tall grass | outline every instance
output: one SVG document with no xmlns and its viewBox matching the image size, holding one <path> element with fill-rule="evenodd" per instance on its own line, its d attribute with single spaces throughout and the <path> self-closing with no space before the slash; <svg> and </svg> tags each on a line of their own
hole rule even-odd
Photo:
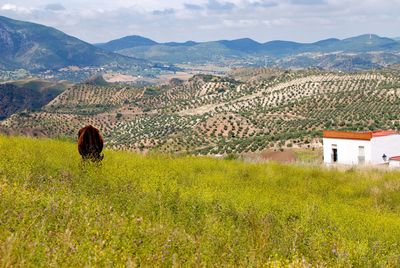
<svg viewBox="0 0 400 268">
<path fill-rule="evenodd" d="M 247 164 L 243 162 L 190 157 L 144 156 L 122 152 L 106 151 L 102 166 L 83 165 L 74 144 L 60 141 L 0 137 L 0 266 L 137 266 L 246 266 L 279 265 L 380 266 L 400 266 L 400 173 L 330 171 L 314 167 L 302 167 L 274 164 Z"/>
</svg>

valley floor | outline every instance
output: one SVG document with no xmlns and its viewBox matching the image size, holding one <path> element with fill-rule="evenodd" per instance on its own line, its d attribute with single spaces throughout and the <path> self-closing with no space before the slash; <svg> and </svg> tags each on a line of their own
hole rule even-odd
<svg viewBox="0 0 400 268">
<path fill-rule="evenodd" d="M 2 85 L 7 90 L 0 107 L 0 111 L 6 119 L 0 121 L 0 133 L 53 137 L 76 139 L 76 133 L 81 127 L 90 124 L 98 128 L 104 136 L 107 148 L 146 152 L 171 153 L 202 155 L 223 155 L 260 153 L 267 149 L 275 150 L 296 148 L 317 149 L 321 146 L 322 131 L 326 129 L 356 131 L 389 130 L 400 130 L 400 73 L 388 70 L 352 73 L 324 72 L 315 70 L 287 71 L 263 68 L 253 69 L 234 70 L 229 76 L 221 76 L 198 74 L 185 81 L 178 79 L 172 80 L 167 84 L 139 87 L 120 84 L 109 84 L 99 77 L 91 81 L 69 86 L 45 105 L 41 107 L 12 102 L 16 85 Z M 26 93 L 46 85 L 43 81 L 31 82 L 26 85 L 18 91 L 18 98 L 26 98 Z M 37 97 L 29 97 L 26 102 L 31 103 Z M 38 96 L 42 96 L 43 92 L 39 90 Z"/>
<path fill-rule="evenodd" d="M 83 165 L 73 143 L 50 140 L 0 136 L 0 267 L 25 266 L 170 266 L 305 266 L 378 266 L 399 267 L 400 261 L 400 173 L 371 170 L 367 172 L 351 170 L 344 172 L 319 168 L 277 164 L 251 164 L 233 160 L 221 160 L 202 157 L 177 157 L 154 155 L 145 156 L 124 152 L 106 151 L 104 161 L 100 166 Z"/>
</svg>

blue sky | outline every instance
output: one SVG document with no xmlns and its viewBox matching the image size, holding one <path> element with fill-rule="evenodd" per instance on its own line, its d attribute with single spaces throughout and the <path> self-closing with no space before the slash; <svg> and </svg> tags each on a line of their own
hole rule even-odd
<svg viewBox="0 0 400 268">
<path fill-rule="evenodd" d="M 184 41 L 188 40 L 203 41 L 249 37 L 261 42 L 280 39 L 304 42 L 311 42 L 332 37 L 343 38 L 368 33 L 375 33 L 383 36 L 392 37 L 400 36 L 400 0 L 269 0 L 142 0 L 131 1 L 123 0 L 70 0 L 66 1 L 36 0 L 0 0 L 0 15 L 49 25 L 89 42 L 101 42 L 133 34 L 145 36 L 158 41 Z"/>
</svg>

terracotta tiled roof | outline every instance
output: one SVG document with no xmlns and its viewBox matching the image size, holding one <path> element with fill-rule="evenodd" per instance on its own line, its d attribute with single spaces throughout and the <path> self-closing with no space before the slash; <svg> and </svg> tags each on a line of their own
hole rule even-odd
<svg viewBox="0 0 400 268">
<path fill-rule="evenodd" d="M 375 137 L 389 136 L 390 135 L 399 134 L 395 131 L 389 130 L 385 131 L 378 131 L 372 132 L 372 136 Z"/>
<path fill-rule="evenodd" d="M 388 160 L 400 161 L 400 156 L 393 156 L 395 157 L 392 157 Z"/>
<path fill-rule="evenodd" d="M 323 137 L 326 138 L 346 139 L 361 140 L 370 140 L 373 138 L 378 137 L 382 137 L 391 135 L 398 134 L 397 132 L 389 130 L 388 131 L 358 132 L 335 131 L 332 130 L 325 130 L 327 131 L 323 131 Z"/>
</svg>

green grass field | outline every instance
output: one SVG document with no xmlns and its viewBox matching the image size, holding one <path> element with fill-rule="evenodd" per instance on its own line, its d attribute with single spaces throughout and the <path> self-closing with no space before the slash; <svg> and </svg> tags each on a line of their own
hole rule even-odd
<svg viewBox="0 0 400 268">
<path fill-rule="evenodd" d="M 369 170 L 344 172 L 320 168 L 270 164 L 251 164 L 235 161 L 191 157 L 147 156 L 121 152 L 106 151 L 102 166 L 82 165 L 75 145 L 68 142 L 22 138 L 0 137 L 0 267 L 37 266 L 58 266 L 71 267 L 94 266 L 270 266 L 353 266 L 384 266 L 395 267 L 400 265 L 400 173 Z"/>
</svg>

